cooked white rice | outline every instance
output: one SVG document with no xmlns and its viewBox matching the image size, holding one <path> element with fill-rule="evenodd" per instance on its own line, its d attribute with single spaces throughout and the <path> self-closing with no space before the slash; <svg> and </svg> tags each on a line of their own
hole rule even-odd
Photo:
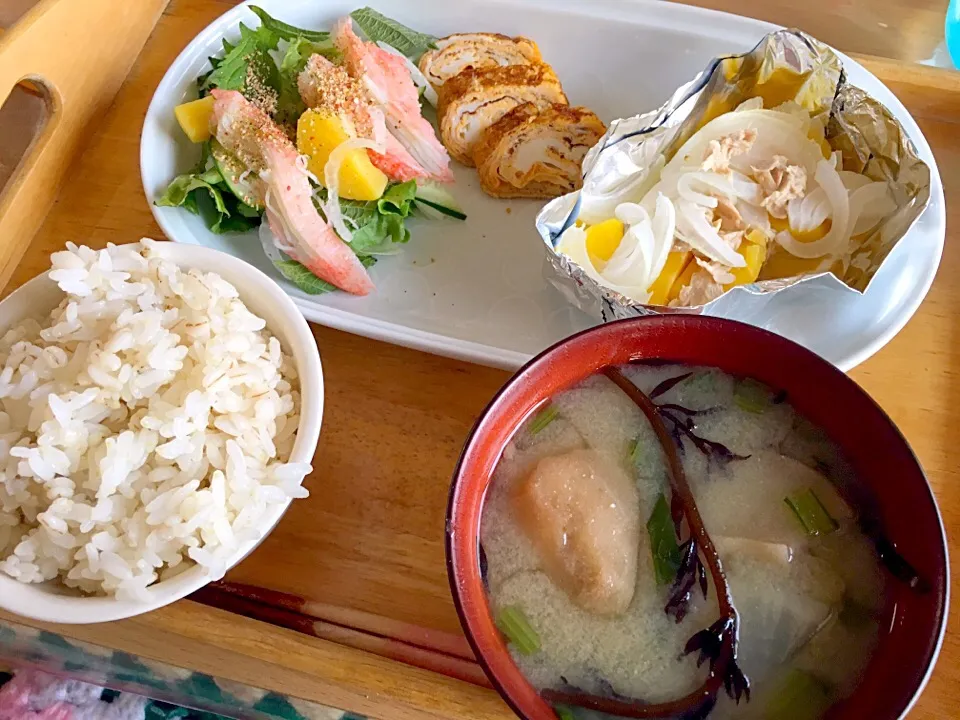
<svg viewBox="0 0 960 720">
<path fill-rule="evenodd" d="M 67 295 L 43 324 L 29 320 L 5 332 L 0 341 L 0 571 L 26 584 L 54 579 L 87 593 L 148 600 L 145 588 L 199 563 L 213 578 L 223 575 L 226 561 L 243 543 L 259 537 L 267 508 L 308 494 L 301 484 L 311 466 L 287 461 L 295 439 L 300 401 L 295 366 L 262 320 L 247 309 L 233 286 L 216 274 L 182 270 L 160 257 L 152 240 L 99 251 L 68 244 L 66 251 L 53 253 L 51 277 Z"/>
</svg>

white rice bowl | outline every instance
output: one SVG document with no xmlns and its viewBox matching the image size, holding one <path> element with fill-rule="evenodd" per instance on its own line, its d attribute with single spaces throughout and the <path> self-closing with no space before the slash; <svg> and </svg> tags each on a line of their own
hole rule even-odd
<svg viewBox="0 0 960 720">
<path fill-rule="evenodd" d="M 322 380 L 315 340 L 295 306 L 271 280 L 248 264 L 207 248 L 146 241 L 97 251 L 72 245 L 53 255 L 51 273 L 31 281 L 0 304 L 0 373 L 0 606 L 31 617 L 62 622 L 89 622 L 128 616 L 169 602 L 220 576 L 252 549 L 273 526 L 292 499 L 308 495 L 302 484 L 317 442 L 322 408 Z M 48 318 L 34 319 L 38 310 L 60 301 Z"/>
</svg>

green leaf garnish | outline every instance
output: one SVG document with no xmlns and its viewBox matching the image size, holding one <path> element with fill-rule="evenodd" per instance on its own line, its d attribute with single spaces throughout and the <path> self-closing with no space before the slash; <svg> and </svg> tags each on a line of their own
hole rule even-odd
<svg viewBox="0 0 960 720">
<path fill-rule="evenodd" d="M 300 263 L 292 260 L 282 260 L 274 263 L 283 276 L 303 291 L 312 295 L 323 294 L 337 290 L 336 286 L 318 278 Z"/>
<path fill-rule="evenodd" d="M 847 595 L 845 595 L 843 604 L 838 615 L 838 620 L 849 627 L 863 627 L 871 624 L 874 620 L 874 614 L 866 607 L 858 603 Z"/>
<path fill-rule="evenodd" d="M 530 435 L 536 435 L 542 431 L 559 416 L 559 412 L 553 405 L 549 405 L 537 414 L 532 420 L 529 427 L 529 431 Z"/>
<path fill-rule="evenodd" d="M 762 414 L 768 410 L 772 402 L 773 394 L 769 387 L 749 377 L 738 382 L 734 394 L 734 400 L 737 406 L 743 410 L 755 414 Z"/>
<path fill-rule="evenodd" d="M 501 610 L 496 620 L 496 625 L 507 638 L 518 650 L 521 654 L 530 655 L 540 650 L 540 640 L 537 632 L 533 629 L 522 610 L 517 606 L 507 606 Z"/>
<path fill-rule="evenodd" d="M 410 214 L 412 202 L 417 192 L 417 184 L 414 179 L 406 182 L 394 184 L 388 187 L 381 198 L 377 202 L 377 207 L 380 213 L 398 215 L 405 218 Z"/>
<path fill-rule="evenodd" d="M 239 27 L 241 36 L 236 45 L 223 41 L 224 57 L 218 60 L 213 70 L 205 77 L 201 86 L 201 92 L 214 88 L 243 91 L 247 82 L 248 74 L 253 66 L 253 74 L 259 77 L 268 86 L 276 88 L 276 78 L 277 68 L 269 52 L 278 48 L 279 38 L 275 33 L 262 25 L 254 31 L 241 23 Z"/>
<path fill-rule="evenodd" d="M 829 534 L 839 529 L 839 524 L 829 513 L 813 490 L 809 489 L 795 493 L 784 500 L 787 505 L 794 513 L 808 535 L 814 536 Z"/>
<path fill-rule="evenodd" d="M 279 86 L 276 119 L 279 123 L 292 126 L 306 109 L 299 92 L 298 77 L 313 54 L 320 54 L 332 60 L 339 60 L 340 54 L 330 39 L 315 41 L 302 36 L 298 36 L 290 40 L 279 65 Z"/>
<path fill-rule="evenodd" d="M 371 42 L 382 42 L 393 47 L 412 61 L 416 63 L 426 50 L 435 48 L 436 37 L 415 31 L 388 17 L 368 7 L 351 12 L 352 18 Z"/>
<path fill-rule="evenodd" d="M 319 295 L 339 290 L 336 286 L 317 277 L 313 273 L 300 263 L 292 260 L 283 260 L 274 262 L 275 266 L 285 278 L 294 284 L 303 291 L 312 295 Z M 368 268 L 376 263 L 376 259 L 372 257 L 361 257 L 360 260 L 364 267 Z"/>
<path fill-rule="evenodd" d="M 195 171 L 177 176 L 167 187 L 163 194 L 154 202 L 158 206 L 176 207 L 184 205 L 188 196 L 192 191 L 200 189 L 206 190 L 213 198 L 219 211 L 229 214 L 225 206 L 220 192 L 216 185 L 224 180 L 216 169 L 210 169 L 199 172 Z"/>
<path fill-rule="evenodd" d="M 776 685 L 764 710 L 763 716 L 780 720 L 817 720 L 832 704 L 828 687 L 816 677 L 800 670 L 795 669 L 788 672 Z"/>
<path fill-rule="evenodd" d="M 658 585 L 664 585 L 674 582 L 682 560 L 677 540 L 675 527 L 669 505 L 664 494 L 660 493 L 646 526 L 649 536 L 655 576 Z"/>
<path fill-rule="evenodd" d="M 240 233 L 250 230 L 259 226 L 261 221 L 259 210 L 245 205 L 233 195 L 225 183 L 216 185 L 208 193 L 198 189 L 189 194 L 195 199 L 197 211 L 207 227 L 215 234 Z"/>
<path fill-rule="evenodd" d="M 268 29 L 281 39 L 289 40 L 293 40 L 298 37 L 314 42 L 325 40 L 330 36 L 330 32 L 310 30 L 295 27 L 272 17 L 264 10 L 257 6 L 250 6 L 250 10 L 261 20 L 261 27 Z"/>
<path fill-rule="evenodd" d="M 640 443 L 640 438 L 638 435 L 628 443 L 627 456 L 629 463 L 635 468 L 643 456 L 642 447 Z"/>
<path fill-rule="evenodd" d="M 368 222 L 354 231 L 350 243 L 351 248 L 359 255 L 380 255 L 395 254 L 400 251 L 395 245 L 407 243 L 410 238 L 410 232 L 404 224 L 404 218 L 398 215 L 383 215 L 378 213 Z"/>
<path fill-rule="evenodd" d="M 190 172 L 176 177 L 167 187 L 162 195 L 154 201 L 157 206 L 182 207 L 193 214 L 201 216 L 208 229 L 217 234 L 248 231 L 261 223 L 261 212 L 256 208 L 251 207 L 235 196 L 219 171 L 211 164 L 210 142 L 202 144 L 202 154 L 198 165 Z"/>
</svg>

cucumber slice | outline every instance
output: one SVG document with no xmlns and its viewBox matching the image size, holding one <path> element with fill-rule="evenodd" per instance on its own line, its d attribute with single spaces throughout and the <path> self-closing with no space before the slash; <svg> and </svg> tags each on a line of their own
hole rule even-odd
<svg viewBox="0 0 960 720">
<path fill-rule="evenodd" d="M 258 178 L 253 182 L 246 179 L 242 179 L 247 170 L 246 166 L 237 158 L 229 152 L 215 139 L 211 139 L 211 156 L 217 169 L 232 193 L 243 203 L 258 210 L 264 210 L 263 204 L 260 199 L 260 194 L 255 187 L 254 182 L 259 182 Z"/>
<path fill-rule="evenodd" d="M 419 181 L 414 199 L 416 204 L 421 204 L 442 214 L 456 219 L 463 220 L 467 217 L 458 203 L 448 191 L 436 183 Z"/>
</svg>

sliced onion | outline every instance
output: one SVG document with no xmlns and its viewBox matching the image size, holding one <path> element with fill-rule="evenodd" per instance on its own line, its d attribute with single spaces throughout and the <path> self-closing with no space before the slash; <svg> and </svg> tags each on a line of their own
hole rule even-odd
<svg viewBox="0 0 960 720">
<path fill-rule="evenodd" d="M 339 204 L 339 170 L 348 153 L 357 149 L 371 149 L 379 153 L 383 147 L 371 140 L 362 138 L 350 138 L 339 145 L 332 151 L 324 167 L 324 184 L 327 190 L 327 199 L 321 202 L 321 206 L 328 222 L 335 230 L 342 240 L 348 243 L 352 241 L 352 232 L 347 226 Z"/>
<path fill-rule="evenodd" d="M 769 214 L 766 210 L 748 202 L 741 201 L 735 205 L 745 225 L 749 228 L 754 228 L 761 231 L 768 237 L 772 236 L 772 231 Z"/>
<path fill-rule="evenodd" d="M 284 242 L 279 239 L 271 226 L 272 218 L 268 217 L 268 221 L 261 223 L 258 232 L 258 236 L 265 254 L 272 263 L 280 262 L 283 259 L 281 253 L 280 246 Z"/>
<path fill-rule="evenodd" d="M 803 197 L 790 200 L 787 207 L 787 215 L 790 228 L 798 232 L 806 232 L 811 231 L 820 226 L 830 215 L 831 205 L 823 188 L 817 187 Z"/>
<path fill-rule="evenodd" d="M 885 182 L 872 182 L 850 193 L 850 225 L 849 236 L 856 236 L 873 229 L 882 219 L 896 208 L 896 204 L 891 196 L 889 188 Z"/>
<path fill-rule="evenodd" d="M 748 170 L 753 165 L 760 165 L 768 161 L 775 155 L 784 155 L 791 164 L 801 165 L 812 175 L 819 161 L 823 159 L 820 147 L 806 136 L 806 122 L 800 118 L 786 113 L 769 110 L 746 110 L 741 112 L 723 114 L 708 123 L 690 138 L 680 149 L 663 171 L 667 174 L 693 162 L 699 163 L 704 156 L 710 142 L 745 129 L 757 130 L 757 138 L 749 152 L 734 157 L 731 164 L 734 168 Z"/>
<path fill-rule="evenodd" d="M 699 180 L 701 175 L 706 176 L 710 173 L 691 173 L 683 174 L 677 181 L 677 192 L 680 199 L 705 207 L 712 208 L 716 208 L 718 204 L 717 198 L 693 190 L 692 185 Z"/>
<path fill-rule="evenodd" d="M 808 259 L 818 258 L 822 256 L 835 254 L 849 239 L 850 204 L 847 192 L 836 169 L 830 160 L 821 160 L 817 166 L 815 180 L 823 190 L 831 205 L 831 228 L 822 239 L 812 242 L 800 242 L 788 231 L 783 231 L 776 236 L 777 242 L 789 253 L 799 258 Z"/>
<path fill-rule="evenodd" d="M 395 48 L 382 41 L 378 41 L 376 44 L 385 51 L 391 54 L 395 55 L 403 60 L 413 82 L 418 88 L 423 90 L 424 97 L 430 105 L 436 108 L 438 104 L 438 95 L 424 75 L 412 61 Z"/>
<path fill-rule="evenodd" d="M 871 179 L 860 173 L 840 170 L 838 173 L 845 187 L 850 191 L 854 191 L 871 183 Z"/>
<path fill-rule="evenodd" d="M 637 203 L 621 203 L 615 208 L 614 217 L 625 225 L 632 225 L 644 222 L 649 222 L 649 215 L 646 209 Z"/>
<path fill-rule="evenodd" d="M 601 276 L 608 282 L 612 282 L 619 285 L 628 285 L 649 286 L 649 261 L 654 251 L 654 240 L 649 220 L 631 226 L 625 234 L 621 242 L 602 271 Z"/>
<path fill-rule="evenodd" d="M 732 170 L 729 177 L 729 181 L 734 195 L 738 198 L 746 201 L 755 205 L 760 205 L 763 197 L 760 185 L 742 173 Z"/>
<path fill-rule="evenodd" d="M 763 105 L 764 105 L 762 97 L 757 96 L 744 101 L 734 109 L 734 112 L 742 112 L 752 110 L 763 109 Z"/>
<path fill-rule="evenodd" d="M 586 233 L 581 227 L 571 226 L 563 234 L 558 245 L 557 250 L 565 255 L 585 272 L 592 279 L 599 285 L 603 286 L 641 303 L 645 302 L 650 298 L 645 286 L 635 285 L 619 285 L 603 278 L 590 259 L 586 246 Z"/>
<path fill-rule="evenodd" d="M 676 207 L 677 211 L 677 228 L 683 235 L 684 240 L 696 250 L 710 259 L 732 267 L 744 267 L 746 263 L 743 257 L 729 246 L 719 235 L 717 231 L 707 220 L 701 208 L 685 200 L 679 200 Z"/>
<path fill-rule="evenodd" d="M 651 223 L 654 237 L 654 252 L 650 266 L 648 287 L 658 278 L 664 267 L 674 243 L 674 238 L 676 230 L 676 210 L 673 202 L 666 195 L 659 194 L 656 201 L 656 211 Z"/>
</svg>

